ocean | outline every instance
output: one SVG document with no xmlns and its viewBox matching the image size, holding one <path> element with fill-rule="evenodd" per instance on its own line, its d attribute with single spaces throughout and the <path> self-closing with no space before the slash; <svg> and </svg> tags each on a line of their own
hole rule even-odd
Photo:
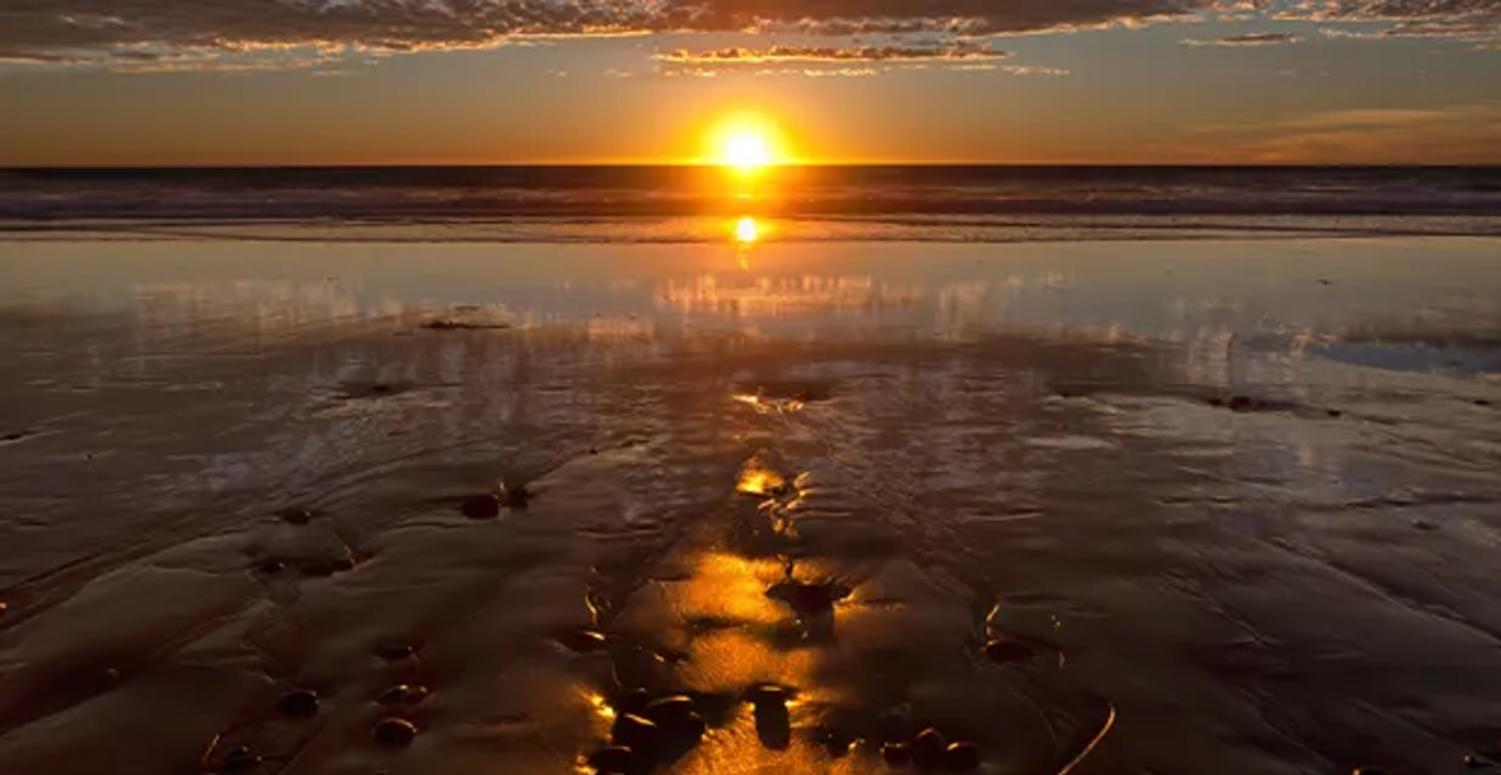
<svg viewBox="0 0 1501 775">
<path fill-rule="evenodd" d="M 1113 234 L 1123 239 L 1238 235 L 1501 234 L 1501 167 L 1150 167 L 874 166 L 773 168 L 747 179 L 711 167 L 613 166 L 510 166 L 232 169 L 14 169 L 0 172 L 0 228 L 13 233 L 45 233 L 82 228 L 127 234 L 209 231 L 273 238 L 462 240 L 699 242 L 723 239 L 723 218 L 757 217 L 782 224 L 774 233 L 779 240 L 1008 241 L 1074 239 Z M 316 234 L 295 227 L 317 224 Z"/>
</svg>

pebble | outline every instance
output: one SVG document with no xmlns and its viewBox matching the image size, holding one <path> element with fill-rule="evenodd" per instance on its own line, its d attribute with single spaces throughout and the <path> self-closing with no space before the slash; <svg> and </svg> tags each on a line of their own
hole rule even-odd
<svg viewBox="0 0 1501 775">
<path fill-rule="evenodd" d="M 786 703 L 786 692 L 779 687 L 767 687 L 754 699 L 754 713 L 757 736 L 765 747 L 774 750 L 784 750 L 790 745 L 791 735 L 790 715 Z"/>
<path fill-rule="evenodd" d="M 630 772 L 632 769 L 634 753 L 630 747 L 616 745 L 606 747 L 597 751 L 588 758 L 588 763 L 601 775 L 616 775 Z"/>
<path fill-rule="evenodd" d="M 1482 407 L 1488 407 L 1492 405 L 1491 401 L 1487 399 L 1474 399 L 1473 403 L 1477 406 Z"/>
<path fill-rule="evenodd" d="M 607 645 L 607 639 L 605 635 L 596 631 L 584 629 L 565 631 L 558 636 L 558 641 L 571 650 L 578 653 L 592 653 L 604 649 Z"/>
<path fill-rule="evenodd" d="M 376 651 L 377 656 L 386 661 L 391 662 L 401 661 L 415 656 L 415 650 L 412 646 L 405 644 L 385 644 L 378 647 Z"/>
<path fill-rule="evenodd" d="M 262 757 L 247 746 L 239 746 L 226 753 L 223 762 L 223 769 L 227 772 L 244 772 L 255 768 L 262 762 Z"/>
<path fill-rule="evenodd" d="M 469 497 L 462 502 L 460 509 L 465 516 L 474 519 L 489 519 L 497 517 L 500 512 L 500 499 L 492 493 Z"/>
<path fill-rule="evenodd" d="M 798 614 L 806 616 L 817 616 L 832 613 L 834 603 L 848 596 L 850 592 L 847 588 L 831 583 L 808 584 L 789 580 L 780 583 L 772 587 L 767 594 L 772 597 L 787 602 Z"/>
<path fill-rule="evenodd" d="M 946 748 L 944 755 L 944 764 L 947 770 L 958 772 L 967 772 L 980 768 L 980 753 L 977 745 L 970 742 L 953 742 Z"/>
<path fill-rule="evenodd" d="M 1475 752 L 1471 752 L 1465 754 L 1461 759 L 1462 764 L 1467 768 L 1474 769 L 1488 768 L 1494 766 L 1494 761 L 1483 755 Z"/>
<path fill-rule="evenodd" d="M 1033 657 L 1033 650 L 1025 644 L 1018 641 L 1007 639 L 991 639 L 984 647 L 984 652 L 989 659 L 1000 664 L 1008 664 L 1027 661 Z"/>
<path fill-rule="evenodd" d="M 3 616 L 8 610 L 8 604 L 0 600 L 0 616 Z"/>
<path fill-rule="evenodd" d="M 276 709 L 284 715 L 299 718 L 311 717 L 317 714 L 319 707 L 319 699 L 316 692 L 306 689 L 298 689 L 287 693 L 277 702 Z"/>
<path fill-rule="evenodd" d="M 660 698 L 648 703 L 641 715 L 659 726 L 666 728 L 673 728 L 687 721 L 694 713 L 695 707 L 692 698 L 682 695 L 676 695 Z"/>
<path fill-rule="evenodd" d="M 912 759 L 919 767 L 928 768 L 935 768 L 941 764 L 947 747 L 943 735 L 934 728 L 929 727 L 920 732 L 914 739 L 911 748 Z"/>
<path fill-rule="evenodd" d="M 628 747 L 636 751 L 650 750 L 657 740 L 660 730 L 656 724 L 647 719 L 632 713 L 626 713 L 619 716 L 613 725 L 611 735 L 613 744 Z"/>
<path fill-rule="evenodd" d="M 416 726 L 409 721 L 401 718 L 392 717 L 383 719 L 376 724 L 373 730 L 373 737 L 376 742 L 386 746 L 403 748 L 408 746 L 418 733 Z"/>
<path fill-rule="evenodd" d="M 311 509 L 293 507 L 281 510 L 277 515 L 281 520 L 289 524 L 296 525 L 305 525 L 316 515 Z"/>
<path fill-rule="evenodd" d="M 882 758 L 890 767 L 903 767 L 911 763 L 912 757 L 912 750 L 910 745 L 904 742 L 887 742 L 882 746 L 881 751 Z"/>
<path fill-rule="evenodd" d="M 506 504 L 510 509 L 517 510 L 524 510 L 527 508 L 531 495 L 523 483 L 513 486 L 507 486 L 504 491 Z"/>
<path fill-rule="evenodd" d="M 390 706 L 395 705 L 414 705 L 420 703 L 431 693 L 427 686 L 406 684 L 398 684 L 389 688 L 381 694 L 378 701 L 382 704 Z"/>
</svg>

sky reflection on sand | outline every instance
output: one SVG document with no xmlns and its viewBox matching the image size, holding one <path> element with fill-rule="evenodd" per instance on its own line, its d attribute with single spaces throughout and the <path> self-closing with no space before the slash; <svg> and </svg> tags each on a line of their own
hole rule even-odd
<svg viewBox="0 0 1501 775">
<path fill-rule="evenodd" d="M 161 771 L 195 767 L 211 739 L 254 746 L 286 772 L 560 771 L 598 751 L 632 689 L 691 696 L 710 729 L 664 772 L 881 772 L 880 744 L 908 739 L 926 724 L 979 745 L 987 772 L 1057 773 L 1120 715 L 1091 758 L 1100 771 L 1335 772 L 1363 762 L 1431 770 L 1490 738 L 1499 588 L 1491 573 L 1501 427 L 1494 422 L 1501 287 L 1493 243 L 1475 240 L 1387 241 L 1202 243 L 958 246 L 757 244 L 746 268 L 737 247 L 298 245 L 228 242 L 6 244 L 0 391 L 17 439 L 0 447 L 3 619 L 0 665 L 0 770 L 97 771 L 124 757 Z M 432 694 L 406 710 L 421 733 L 396 754 L 369 742 L 380 696 L 396 681 L 431 686 Z M 467 518 L 455 504 L 504 484 L 526 483 L 532 502 L 488 521 Z M 791 690 L 784 745 L 743 697 L 768 682 Z M 290 725 L 265 713 L 292 684 L 319 690 L 318 724 Z M 982 650 L 992 636 L 1024 644 L 1031 659 L 997 665 Z M 603 646 L 574 649 L 556 635 L 598 630 Z M 300 527 L 276 516 L 293 505 L 316 514 Z M 379 656 L 393 641 L 413 651 L 398 661 Z"/>
</svg>

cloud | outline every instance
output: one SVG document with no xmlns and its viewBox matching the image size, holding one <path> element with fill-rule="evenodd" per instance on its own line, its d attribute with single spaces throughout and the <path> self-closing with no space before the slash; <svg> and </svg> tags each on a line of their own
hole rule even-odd
<svg viewBox="0 0 1501 775">
<path fill-rule="evenodd" d="M 1186 39 L 1181 42 L 1185 45 L 1195 47 L 1258 47 L 1275 46 L 1297 44 L 1303 40 L 1300 36 L 1289 33 L 1262 32 L 1260 33 L 1248 33 L 1210 39 Z"/>
<path fill-rule="evenodd" d="M 760 49 L 733 47 L 698 52 L 681 49 L 655 55 L 657 61 L 672 64 L 688 64 L 718 66 L 775 63 L 857 63 L 868 62 L 891 63 L 964 62 L 994 61 L 1008 58 L 1011 53 L 991 49 L 988 44 L 965 41 L 956 41 L 952 43 L 909 46 L 871 46 L 827 47 L 775 45 Z"/>
<path fill-rule="evenodd" d="M 1165 18 L 1183 18 L 1214 7 L 1219 0 L 825 0 L 814 4 L 796 0 L 191 0 L 8 0 L 0 5 L 0 57 L 42 63 L 110 61 L 141 47 L 223 52 L 231 55 L 254 49 L 310 47 L 325 52 L 348 50 L 392 52 L 491 47 L 526 36 L 592 36 L 684 31 L 795 30 L 833 35 L 863 33 L 974 35 L 1035 32 L 1117 24 L 1138 24 Z"/>
<path fill-rule="evenodd" d="M 1352 109 L 1320 112 L 1257 124 L 1239 124 L 1201 128 L 1196 134 L 1205 141 L 1206 155 L 1216 154 L 1250 163 L 1341 163 L 1460 164 L 1501 163 L 1501 103 L 1471 103 L 1419 109 Z"/>
<path fill-rule="evenodd" d="M 1476 42 L 1501 40 L 1501 0 L 1293 0 L 1289 2 L 1274 4 L 1270 14 L 1278 18 L 1356 25 L 1384 24 L 1381 29 L 1352 29 L 1337 27 L 1325 28 L 1320 32 L 1328 37 L 1381 39 L 1410 37 L 1455 39 Z"/>
</svg>

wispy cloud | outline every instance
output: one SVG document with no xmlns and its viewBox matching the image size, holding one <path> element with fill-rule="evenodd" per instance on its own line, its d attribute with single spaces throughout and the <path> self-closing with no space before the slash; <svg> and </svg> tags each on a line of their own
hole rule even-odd
<svg viewBox="0 0 1501 775">
<path fill-rule="evenodd" d="M 1256 32 L 1206 39 L 1192 38 L 1183 40 L 1182 44 L 1193 47 L 1263 47 L 1288 45 L 1300 43 L 1303 39 L 1299 36 L 1291 33 L 1269 32 Z"/>
<path fill-rule="evenodd" d="M 670 64 L 728 65 L 778 63 L 834 63 L 867 62 L 892 63 L 965 62 L 998 61 L 1010 57 L 1010 52 L 991 49 L 987 43 L 957 41 L 952 43 L 915 46 L 870 46 L 824 47 L 775 45 L 764 48 L 749 48 L 733 47 L 702 51 L 680 49 L 655 55 L 656 60 Z"/>
<path fill-rule="evenodd" d="M 1316 112 L 1267 122 L 1203 127 L 1195 134 L 1215 153 L 1242 161 L 1266 163 L 1369 163 L 1373 162 L 1429 164 L 1501 163 L 1501 103 L 1470 103 L 1418 109 L 1367 108 Z"/>
</svg>

